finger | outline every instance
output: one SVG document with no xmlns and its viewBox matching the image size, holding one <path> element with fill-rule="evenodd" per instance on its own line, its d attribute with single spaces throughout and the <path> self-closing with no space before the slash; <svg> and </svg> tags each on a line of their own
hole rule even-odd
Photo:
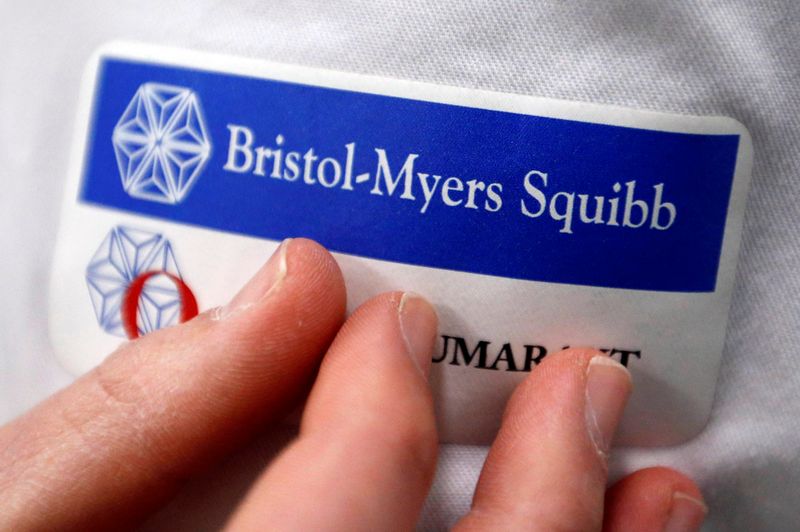
<svg viewBox="0 0 800 532">
<path fill-rule="evenodd" d="M 437 441 L 431 395 L 427 382 L 437 325 L 435 312 L 424 299 L 410 294 L 391 293 L 379 296 L 364 304 L 345 324 L 325 357 L 305 410 L 299 438 L 270 467 L 251 492 L 232 520 L 230 528 L 236 530 L 262 530 L 266 523 L 275 530 L 408 530 L 413 528 L 431 483 L 435 468 Z"/>
<path fill-rule="evenodd" d="M 585 349 L 571 349 L 546 358 L 515 391 L 508 404 L 501 428 L 488 456 L 479 480 L 470 513 L 458 525 L 462 529 L 598 530 L 602 522 L 603 500 L 607 471 L 606 458 L 613 435 L 631 389 L 630 375 L 623 366 L 597 351 Z"/>
<path fill-rule="evenodd" d="M 700 490 L 692 480 L 677 471 L 661 467 L 655 467 L 638 471 L 622 479 L 609 489 L 606 496 L 606 507 L 603 530 L 617 532 L 648 530 L 670 532 L 693 532 L 698 530 L 708 512 Z"/>
<path fill-rule="evenodd" d="M 263 424 L 278 417 L 311 378 L 324 351 L 341 323 L 345 305 L 343 280 L 334 259 L 316 243 L 304 240 L 285 241 L 270 260 L 226 307 L 203 314 L 181 326 L 158 331 L 123 346 L 104 363 L 26 415 L 0 430 L 0 529 L 88 529 L 109 528 L 140 519 L 174 492 L 181 480 L 235 446 Z"/>
</svg>

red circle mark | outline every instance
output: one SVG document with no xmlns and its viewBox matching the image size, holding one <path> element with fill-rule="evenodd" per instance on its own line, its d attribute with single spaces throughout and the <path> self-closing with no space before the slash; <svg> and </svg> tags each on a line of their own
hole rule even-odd
<svg viewBox="0 0 800 532">
<path fill-rule="evenodd" d="M 138 303 L 147 280 L 157 275 L 165 275 L 174 283 L 179 293 L 181 309 L 180 318 L 181 324 L 195 317 L 198 313 L 198 306 L 194 295 L 186 283 L 179 277 L 168 272 L 155 270 L 146 272 L 135 278 L 129 285 L 124 295 L 121 307 L 121 316 L 122 324 L 128 338 L 135 339 L 139 337 L 137 322 L 138 312 Z"/>
</svg>

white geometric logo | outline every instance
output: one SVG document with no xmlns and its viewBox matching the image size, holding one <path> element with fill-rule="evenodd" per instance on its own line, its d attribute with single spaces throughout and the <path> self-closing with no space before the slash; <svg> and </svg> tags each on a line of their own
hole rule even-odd
<svg viewBox="0 0 800 532">
<path fill-rule="evenodd" d="M 122 321 L 121 307 L 131 282 L 142 274 L 151 271 L 165 272 L 180 278 L 180 272 L 170 242 L 160 234 L 121 226 L 117 226 L 110 231 L 91 260 L 86 271 L 86 280 L 98 324 L 108 333 L 124 337 L 126 333 Z M 176 324 L 179 320 L 181 302 L 177 287 L 164 275 L 156 275 L 145 283 L 138 304 L 136 318 L 139 335 L 143 335 L 154 330 Z"/>
<path fill-rule="evenodd" d="M 140 86 L 113 131 L 113 143 L 123 188 L 132 197 L 170 204 L 180 203 L 186 196 L 202 171 L 211 153 L 211 146 L 197 95 L 188 88 L 155 83 L 146 83 Z"/>
</svg>

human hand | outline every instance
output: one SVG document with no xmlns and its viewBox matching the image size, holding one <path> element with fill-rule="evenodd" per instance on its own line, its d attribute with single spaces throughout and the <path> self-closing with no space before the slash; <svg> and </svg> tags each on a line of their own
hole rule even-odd
<svg viewBox="0 0 800 532">
<path fill-rule="evenodd" d="M 413 529 L 435 472 L 437 441 L 431 394 L 427 382 L 438 325 L 434 309 L 420 296 L 399 292 L 382 294 L 363 304 L 344 324 L 345 290 L 341 273 L 332 255 L 310 240 L 288 240 L 227 306 L 203 313 L 191 321 L 124 344 L 95 369 L 0 431 L 0 530 L 103 529 L 133 527 L 169 500 L 184 481 L 224 457 L 266 425 L 277 422 L 311 390 L 305 406 L 299 436 L 269 465 L 229 521 L 230 530 L 404 530 Z M 636 472 L 606 491 L 607 459 L 610 442 L 630 391 L 630 376 L 622 366 L 594 350 L 573 349 L 547 357 L 516 390 L 508 405 L 500 431 L 483 468 L 470 512 L 455 527 L 459 530 L 697 530 L 706 512 L 700 493 L 691 479 L 663 467 Z"/>
</svg>

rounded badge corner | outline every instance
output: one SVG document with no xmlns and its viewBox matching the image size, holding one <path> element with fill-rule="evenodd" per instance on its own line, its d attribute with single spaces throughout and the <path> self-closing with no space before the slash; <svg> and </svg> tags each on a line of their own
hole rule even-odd
<svg viewBox="0 0 800 532">
<path fill-rule="evenodd" d="M 746 125 L 741 121 L 735 117 L 724 115 L 719 115 L 717 118 L 722 125 L 725 131 L 740 137 L 740 144 L 748 153 L 752 153 L 752 137 Z"/>
<path fill-rule="evenodd" d="M 47 343 L 49 344 L 53 358 L 61 369 L 65 371 L 70 377 L 77 378 L 84 373 L 74 360 L 69 357 L 67 351 L 61 347 L 62 342 L 59 340 L 60 334 L 56 327 L 58 327 L 57 320 L 53 318 L 55 312 L 54 307 L 54 295 L 51 288 L 48 305 L 49 310 L 47 324 Z"/>
</svg>

